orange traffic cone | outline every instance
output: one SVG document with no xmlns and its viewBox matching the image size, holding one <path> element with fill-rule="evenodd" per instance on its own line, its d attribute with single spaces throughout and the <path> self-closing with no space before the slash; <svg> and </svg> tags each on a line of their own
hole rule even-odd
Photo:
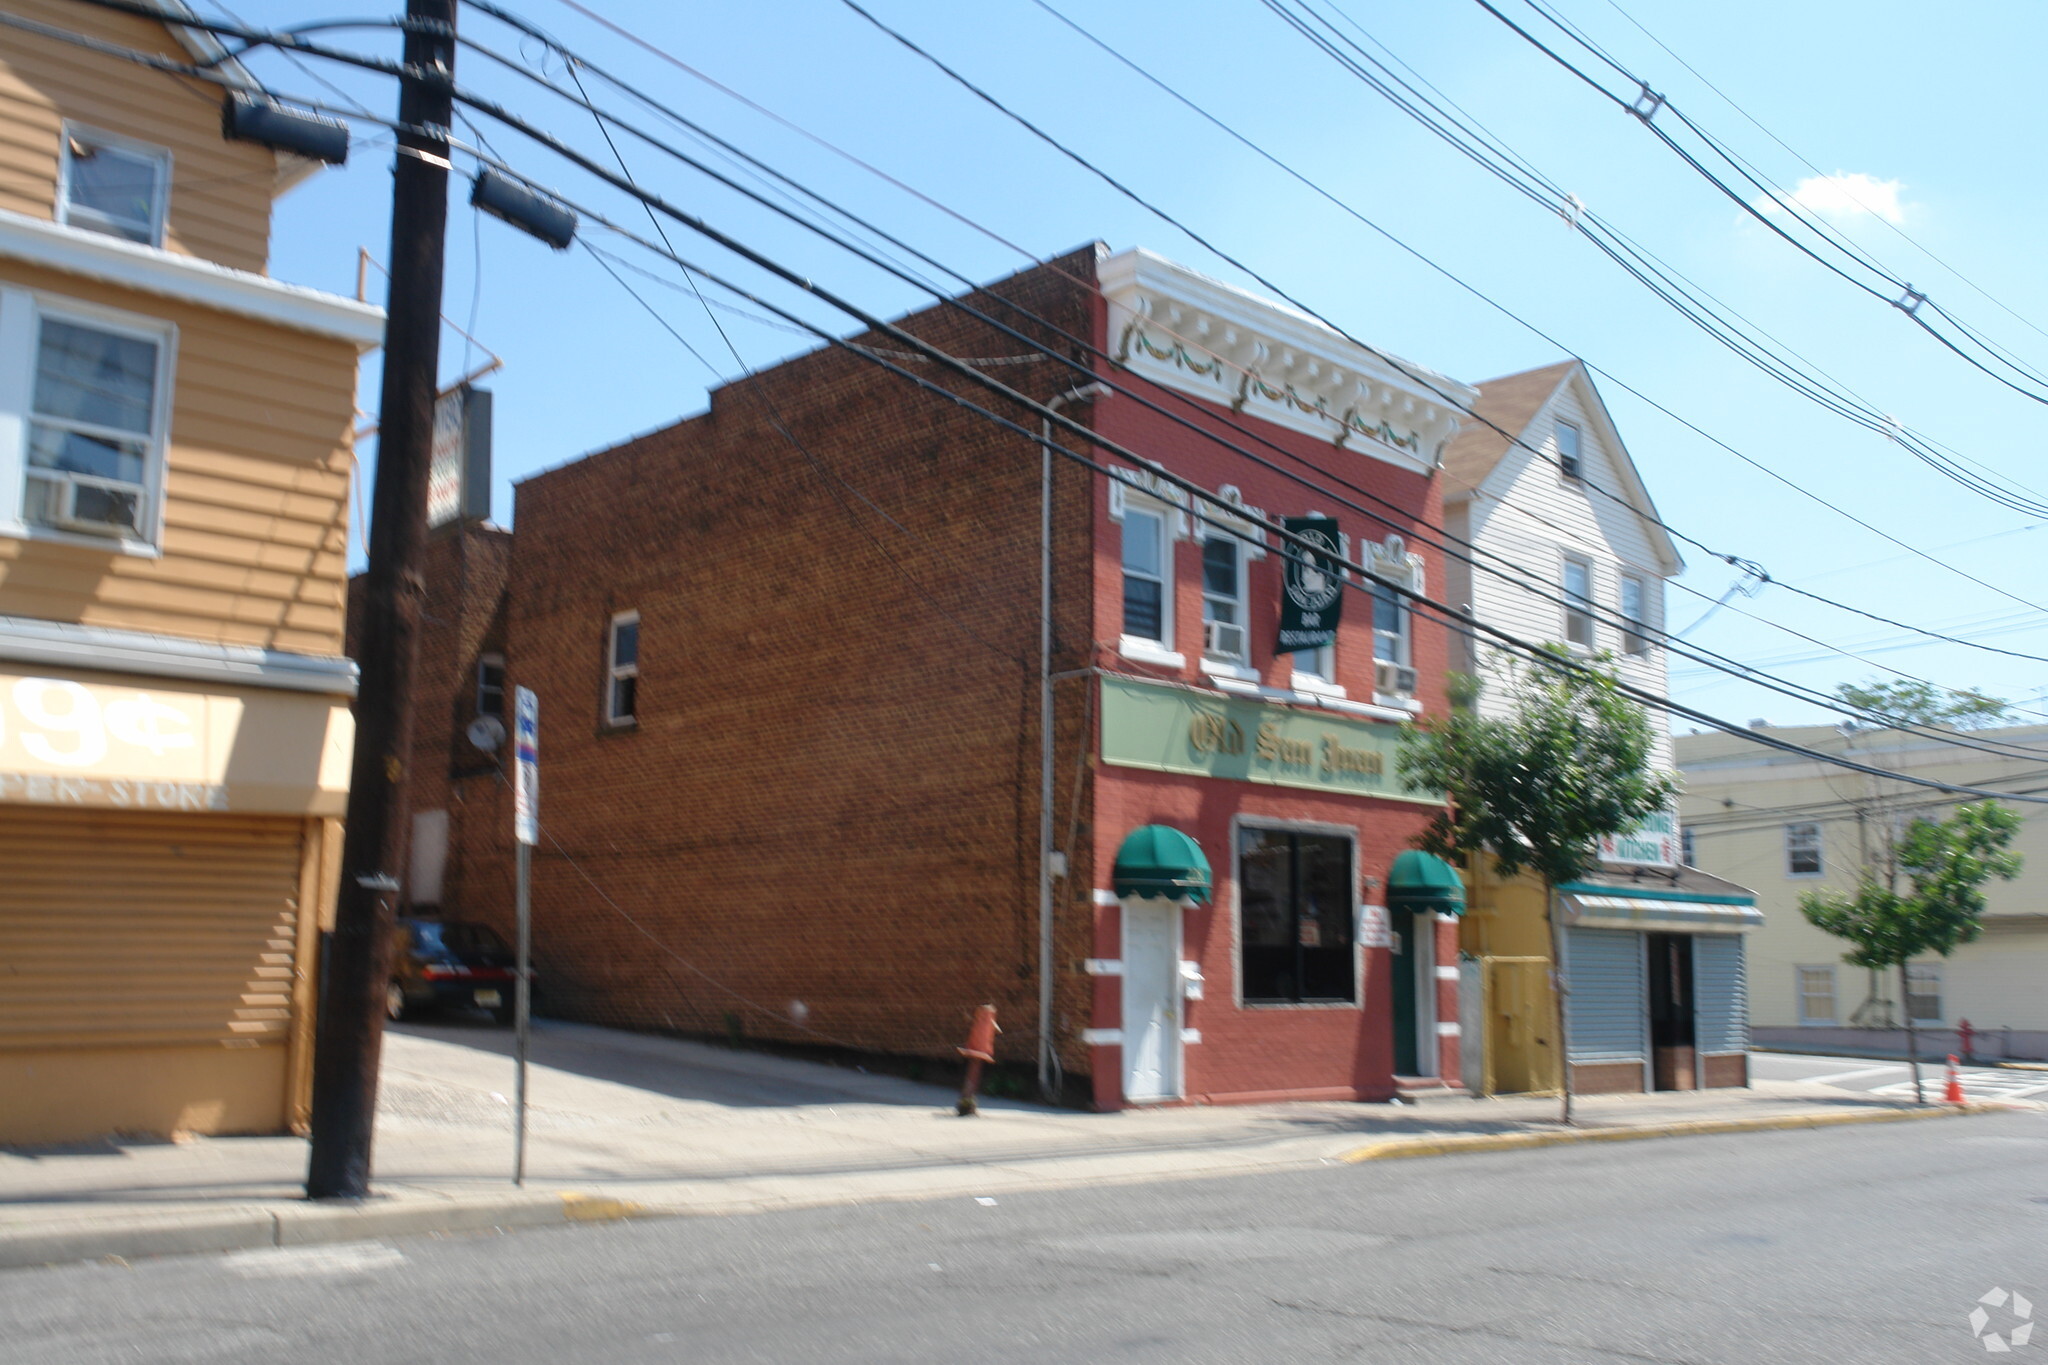
<svg viewBox="0 0 2048 1365">
<path fill-rule="evenodd" d="M 1966 1102 L 1958 1074 L 1956 1055 L 1950 1054 L 1947 1058 L 1947 1072 L 1944 1098 L 1945 1102 L 1959 1105 Z"/>
</svg>

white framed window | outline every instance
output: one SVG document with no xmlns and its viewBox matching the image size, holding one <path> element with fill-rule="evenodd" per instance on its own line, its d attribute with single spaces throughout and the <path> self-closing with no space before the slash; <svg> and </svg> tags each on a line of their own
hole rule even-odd
<svg viewBox="0 0 2048 1365">
<path fill-rule="evenodd" d="M 475 713 L 480 716 L 505 717 L 505 660 L 502 654 L 486 653 L 479 656 L 476 669 Z"/>
<path fill-rule="evenodd" d="M 171 174 L 170 152 L 75 124 L 64 125 L 56 213 L 60 223 L 151 246 L 161 246 Z"/>
<path fill-rule="evenodd" d="M 1634 573 L 1624 573 L 1620 580 L 1620 613 L 1624 622 L 1623 646 L 1628 655 L 1645 655 L 1651 647 L 1648 584 L 1642 576 Z"/>
<path fill-rule="evenodd" d="M 0 288 L 0 534 L 58 539 L 146 555 L 155 554 L 162 518 L 161 497 L 177 329 L 170 324 L 24 290 Z"/>
<path fill-rule="evenodd" d="M 1204 659 L 1242 666 L 1250 662 L 1248 623 L 1248 558 L 1245 545 L 1237 537 L 1217 529 L 1206 529 L 1202 545 L 1203 589 L 1203 651 Z M 1125 536 L 1130 535 L 1130 525 L 1127 519 Z"/>
<path fill-rule="evenodd" d="M 638 611 L 627 611 L 612 615 L 608 627 L 606 721 L 613 726 L 632 725 L 637 719 L 638 650 L 640 634 L 640 619 Z"/>
<path fill-rule="evenodd" d="M 1157 650 L 1170 650 L 1172 638 L 1171 543 L 1167 512 L 1163 509 L 1137 505 L 1128 501 L 1122 519 L 1123 637 L 1151 643 Z"/>
<path fill-rule="evenodd" d="M 1696 834 L 1692 827 L 1681 826 L 1680 832 L 1681 844 L 1681 861 L 1684 866 L 1697 868 Z"/>
<path fill-rule="evenodd" d="M 1592 587 L 1592 566 L 1590 561 L 1574 556 L 1567 556 L 1563 561 L 1562 583 L 1564 591 L 1564 633 L 1567 644 L 1590 652 L 1595 646 Z"/>
<path fill-rule="evenodd" d="M 1835 968 L 1831 965 L 1819 966 L 1799 966 L 1795 967 L 1797 999 L 1798 1022 L 1803 1025 L 1819 1025 L 1832 1024 L 1836 1021 Z"/>
<path fill-rule="evenodd" d="M 1582 480 L 1581 445 L 1581 433 L 1579 427 L 1571 423 L 1559 421 L 1555 428 L 1555 438 L 1560 472 L 1563 477 L 1573 480 Z"/>
<path fill-rule="evenodd" d="M 1908 1017 L 1916 1023 L 1940 1021 L 1943 1017 L 1941 993 L 1941 969 L 1938 963 L 1908 963 L 1905 967 L 1905 1006 Z"/>
<path fill-rule="evenodd" d="M 1786 824 L 1785 830 L 1786 869 L 1788 877 L 1821 877 L 1824 873 L 1821 827 L 1818 823 L 1804 822 Z"/>
<path fill-rule="evenodd" d="M 1411 614 L 1405 601 L 1395 590 L 1383 583 L 1375 582 L 1372 586 L 1374 653 L 1375 661 L 1405 667 L 1411 663 Z"/>
</svg>

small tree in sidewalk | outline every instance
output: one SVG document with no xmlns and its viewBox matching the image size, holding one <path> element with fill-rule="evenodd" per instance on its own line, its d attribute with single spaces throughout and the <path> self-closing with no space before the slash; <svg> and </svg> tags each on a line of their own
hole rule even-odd
<svg viewBox="0 0 2048 1365">
<path fill-rule="evenodd" d="M 1623 694 L 1609 670 L 1574 662 L 1555 645 L 1558 660 L 1511 667 L 1513 714 L 1501 719 L 1477 714 L 1478 679 L 1458 679 L 1451 715 L 1410 729 L 1402 739 L 1397 769 L 1412 788 L 1445 791 L 1448 803 L 1416 842 L 1420 848 L 1454 860 L 1488 858 L 1503 879 L 1530 872 L 1543 884 L 1549 930 L 1563 1123 L 1573 1122 L 1567 1008 L 1569 989 L 1556 888 L 1596 869 L 1598 840 L 1627 830 L 1669 805 L 1679 789 L 1675 779 L 1650 767 L 1655 737 L 1644 708 Z"/>
<path fill-rule="evenodd" d="M 1849 964 L 1874 970 L 1897 969 L 1916 1101 L 1924 1102 L 1914 1015 L 1907 979 L 1910 960 L 1932 952 L 1943 957 L 1980 936 L 1985 883 L 1991 879 L 2011 880 L 2019 874 L 2023 859 L 2008 850 L 2021 821 L 2010 808 L 1989 800 L 1961 805 L 1945 820 L 1914 819 L 1890 846 L 1881 866 L 1863 866 L 1855 892 L 1809 892 L 1800 898 L 1801 913 L 1818 928 L 1853 945 L 1843 958 Z M 1897 889 L 1902 873 L 1910 890 Z"/>
</svg>

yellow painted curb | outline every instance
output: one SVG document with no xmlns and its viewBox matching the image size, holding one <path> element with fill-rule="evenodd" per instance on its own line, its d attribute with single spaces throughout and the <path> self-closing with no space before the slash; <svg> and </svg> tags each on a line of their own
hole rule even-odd
<svg viewBox="0 0 2048 1365">
<path fill-rule="evenodd" d="M 2004 1107 L 1988 1103 L 1955 1106 L 1877 1109 L 1750 1118 L 1691 1120 L 1600 1129 L 1569 1129 L 1397 1139 L 1356 1148 L 1338 1158 L 1347 1163 L 1479 1152 L 1526 1149 L 1590 1142 L 1632 1141 L 1657 1138 L 1798 1129 L 1955 1116 L 1999 1111 Z"/>
<path fill-rule="evenodd" d="M 560 1197 L 565 1219 L 572 1222 L 597 1222 L 622 1220 L 640 1216 L 647 1212 L 643 1205 L 629 1201 L 568 1191 L 562 1191 Z"/>
</svg>

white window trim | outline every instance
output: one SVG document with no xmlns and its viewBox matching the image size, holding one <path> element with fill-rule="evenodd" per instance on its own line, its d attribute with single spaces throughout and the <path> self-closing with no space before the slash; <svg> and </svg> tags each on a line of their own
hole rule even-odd
<svg viewBox="0 0 2048 1365">
<path fill-rule="evenodd" d="M 0 286 L 0 357 L 13 358 L 13 363 L 0 362 L 0 536 L 92 548 L 140 558 L 159 558 L 163 539 L 165 472 L 170 446 L 178 330 L 175 324 L 35 291 Z M 46 317 L 149 341 L 158 347 L 149 455 L 143 483 L 147 502 L 142 537 L 91 534 L 28 523 L 25 514 L 25 481 L 41 323 Z"/>
<path fill-rule="evenodd" d="M 132 243 L 162 249 L 164 242 L 168 218 L 168 202 L 173 182 L 173 154 L 168 148 L 146 143 L 88 125 L 66 121 L 60 127 L 59 166 L 54 217 L 56 222 L 78 230 L 132 242 L 123 235 L 85 224 L 71 222 L 72 206 L 69 199 L 72 163 L 71 144 L 74 139 L 103 146 L 115 151 L 153 161 L 157 168 L 157 184 L 153 205 L 154 215 L 148 243 Z"/>
<path fill-rule="evenodd" d="M 1839 984 L 1833 964 L 1795 964 L 1794 999 L 1796 1023 L 1801 1026 L 1830 1027 L 1835 1025 L 1839 1012 L 1838 994 Z M 1827 971 L 1831 988 L 1828 993 L 1830 1012 L 1825 1018 L 1808 1016 L 1806 1010 L 1807 995 L 1804 974 L 1809 971 Z"/>
<path fill-rule="evenodd" d="M 1594 614 L 1594 605 L 1597 600 L 1597 579 L 1594 563 L 1589 557 L 1566 552 L 1560 556 L 1560 578 L 1562 641 L 1575 654 L 1590 655 L 1598 651 L 1598 624 Z M 1573 608 L 1574 597 L 1569 586 L 1569 569 L 1575 565 L 1585 570 L 1587 590 L 1582 600 L 1585 604 L 1583 610 Z M 1576 614 L 1586 618 L 1588 642 L 1582 643 L 1571 640 L 1571 619 Z"/>
<path fill-rule="evenodd" d="M 1785 875 L 1789 880 L 1820 880 L 1826 877 L 1827 860 L 1825 845 L 1824 827 L 1819 822 L 1803 821 L 1799 822 L 1789 822 L 1784 826 L 1782 839 Z M 1792 870 L 1792 831 L 1796 828 L 1812 828 L 1815 832 L 1815 849 L 1820 865 L 1818 870 L 1811 872 L 1796 872 Z"/>
<path fill-rule="evenodd" d="M 1238 623 L 1244 642 L 1243 654 L 1236 656 L 1216 657 L 1209 654 L 1206 641 L 1208 620 L 1206 610 L 1210 592 L 1208 587 L 1206 557 L 1202 566 L 1200 584 L 1204 607 L 1203 616 L 1202 665 L 1205 671 L 1218 672 L 1226 668 L 1241 670 L 1243 675 L 1254 679 L 1258 676 L 1252 669 L 1253 639 L 1250 627 L 1251 601 L 1249 588 L 1251 552 L 1258 547 L 1204 519 L 1198 519 L 1197 543 L 1206 555 L 1207 542 L 1212 539 L 1228 541 L 1236 544 L 1236 603 L 1240 619 Z M 1172 587 L 1169 574 L 1166 587 Z"/>
<path fill-rule="evenodd" d="M 636 635 L 635 663 L 622 666 L 616 659 L 619 628 L 624 625 L 639 626 L 640 614 L 636 609 L 615 613 L 610 617 L 607 630 L 607 671 L 605 683 L 605 715 L 608 726 L 623 728 L 637 725 L 637 685 L 634 713 L 622 716 L 616 712 L 616 683 L 624 678 L 638 679 L 639 674 L 638 660 L 639 642 Z"/>
<path fill-rule="evenodd" d="M 1656 647 L 1651 598 L 1650 577 L 1635 569 L 1625 569 L 1618 575 L 1617 592 L 1617 614 L 1624 623 L 1622 648 L 1624 656 L 1638 658 L 1648 656 Z M 1632 583 L 1637 587 L 1639 615 L 1631 616 L 1627 608 L 1627 587 Z"/>
<path fill-rule="evenodd" d="M 1187 517 L 1177 506 L 1148 496 L 1113 479 L 1110 483 L 1112 519 L 1127 532 L 1126 512 L 1134 510 L 1157 517 L 1161 528 L 1160 558 L 1162 579 L 1161 626 L 1162 640 L 1120 632 L 1119 653 L 1130 660 L 1178 669 L 1186 667 L 1186 657 L 1171 647 L 1176 638 L 1174 546 L 1187 535 Z M 1117 564 L 1119 587 L 1124 574 L 1122 546 L 1119 542 Z"/>
<path fill-rule="evenodd" d="M 1586 456 L 1585 429 L 1581 424 L 1563 419 L 1554 420 L 1552 445 L 1557 461 L 1557 471 L 1560 482 L 1573 485 L 1583 485 Z M 1561 432 L 1567 428 L 1576 435 L 1576 453 L 1571 457 L 1576 464 L 1578 473 L 1568 473 L 1565 468 L 1565 457 Z"/>
<path fill-rule="evenodd" d="M 1364 898 L 1359 887 L 1363 868 L 1361 832 L 1359 827 L 1312 821 L 1292 821 L 1242 815 L 1233 817 L 1230 824 L 1231 913 L 1230 917 L 1233 1002 L 1238 1009 L 1252 1011 L 1356 1011 L 1364 1009 L 1365 978 L 1368 965 L 1363 930 Z M 1244 994 L 1241 848 L 1240 831 L 1246 827 L 1270 831 L 1328 835 L 1347 838 L 1351 845 L 1351 877 L 1354 968 L 1354 991 L 1350 1001 L 1273 1002 L 1247 1001 Z"/>
<path fill-rule="evenodd" d="M 1915 970 L 1931 972 L 1934 978 L 1934 999 L 1936 1003 L 1936 1014 L 1927 1018 L 1913 1018 L 1910 1014 L 1910 990 L 1902 988 L 1901 1013 L 1917 1027 L 1932 1024 L 1939 1024 L 1947 1019 L 1945 981 L 1941 962 L 1909 962 L 1905 964 L 1908 985 Z"/>
</svg>

